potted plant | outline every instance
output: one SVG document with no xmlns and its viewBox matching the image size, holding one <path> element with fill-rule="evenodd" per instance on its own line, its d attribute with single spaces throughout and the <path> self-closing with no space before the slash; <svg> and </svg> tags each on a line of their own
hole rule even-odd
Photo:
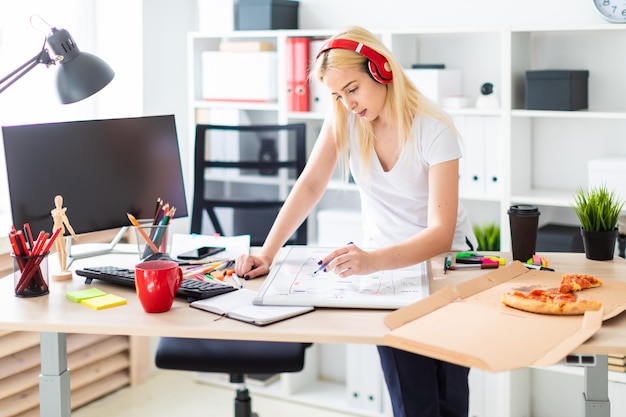
<svg viewBox="0 0 626 417">
<path fill-rule="evenodd" d="M 500 227 L 495 223 L 489 223 L 482 226 L 474 225 L 473 230 L 475 235 L 477 239 L 478 245 L 477 250 L 484 251 L 500 251 Z"/>
<path fill-rule="evenodd" d="M 608 189 L 605 184 L 590 187 L 586 190 L 579 187 L 576 193 L 572 206 L 580 222 L 584 249 L 587 258 L 595 260 L 609 260 L 613 259 L 618 232 L 616 225 L 625 202 L 613 191 Z"/>
</svg>

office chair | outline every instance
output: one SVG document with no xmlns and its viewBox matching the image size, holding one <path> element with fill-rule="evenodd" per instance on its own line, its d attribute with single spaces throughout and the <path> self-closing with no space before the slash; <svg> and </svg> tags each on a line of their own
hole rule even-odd
<svg viewBox="0 0 626 417">
<path fill-rule="evenodd" d="M 305 124 L 292 124 L 287 125 L 237 126 L 197 125 L 196 132 L 194 181 L 191 233 L 209 233 L 203 227 L 203 216 L 207 214 L 214 232 L 224 235 L 251 234 L 251 245 L 257 246 L 262 244 L 286 196 L 285 190 L 279 193 L 280 184 L 295 181 L 305 166 Z M 155 361 L 157 367 L 162 369 L 228 373 L 232 383 L 239 383 L 235 398 L 235 417 L 248 417 L 257 416 L 252 411 L 250 394 L 245 384 L 245 374 L 271 374 L 301 371 L 304 365 L 305 351 L 309 343 L 241 341 L 162 337 L 157 347 Z M 288 244 L 306 244 L 307 235 L 305 222 L 292 237 Z"/>
<path fill-rule="evenodd" d="M 162 337 L 159 342 L 156 353 L 155 363 L 158 368 L 174 370 L 185 370 L 199 372 L 218 372 L 230 374 L 230 383 L 239 383 L 234 400 L 234 417 L 255 417 L 258 415 L 252 412 L 252 407 L 250 395 L 245 383 L 245 374 L 269 374 L 300 371 L 304 368 L 305 349 L 311 344 L 291 342 L 271 342 L 228 340 L 196 339 Z"/>
<path fill-rule="evenodd" d="M 295 179 L 301 174 L 306 162 L 306 124 L 228 126 L 201 124 L 196 126 L 194 178 L 194 190 L 192 206 L 191 233 L 230 235 L 250 234 L 252 246 L 261 246 Z M 307 244 L 307 224 L 306 219 L 286 244 Z"/>
</svg>

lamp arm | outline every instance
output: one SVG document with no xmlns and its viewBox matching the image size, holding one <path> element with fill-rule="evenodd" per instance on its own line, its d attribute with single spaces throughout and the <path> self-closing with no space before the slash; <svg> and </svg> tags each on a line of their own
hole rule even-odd
<svg viewBox="0 0 626 417">
<path fill-rule="evenodd" d="M 44 64 L 48 66 L 55 64 L 55 62 L 50 56 L 47 49 L 44 48 L 36 55 L 23 64 L 5 77 L 0 80 L 0 93 L 4 92 L 6 89 L 30 71 L 39 64 Z"/>
</svg>

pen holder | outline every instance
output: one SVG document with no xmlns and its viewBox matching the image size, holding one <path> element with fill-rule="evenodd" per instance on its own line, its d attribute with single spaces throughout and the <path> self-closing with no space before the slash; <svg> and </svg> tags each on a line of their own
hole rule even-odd
<svg viewBox="0 0 626 417">
<path fill-rule="evenodd" d="M 169 256 L 169 225 L 143 225 L 139 226 L 135 226 L 136 239 L 138 250 L 138 254 L 141 261 L 145 260 L 156 259 L 160 257 L 165 257 Z"/>
<path fill-rule="evenodd" d="M 30 256 L 23 256 L 12 254 L 13 262 L 13 269 L 15 296 L 20 297 L 33 297 L 45 295 L 49 293 L 48 260 L 48 253 Z"/>
</svg>

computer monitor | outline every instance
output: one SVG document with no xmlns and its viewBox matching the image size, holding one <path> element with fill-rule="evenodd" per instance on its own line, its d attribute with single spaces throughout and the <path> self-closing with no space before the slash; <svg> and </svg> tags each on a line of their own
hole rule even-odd
<svg viewBox="0 0 626 417">
<path fill-rule="evenodd" d="M 9 190 L 13 223 L 18 230 L 27 222 L 35 235 L 42 231 L 51 232 L 52 226 L 51 212 L 56 195 L 61 195 L 71 225 L 77 234 L 120 228 L 131 225 L 126 213 L 134 215 L 137 219 L 153 219 L 158 197 L 176 208 L 175 217 L 188 216 L 174 115 L 159 116 L 66 122 L 2 127 Z"/>
</svg>

